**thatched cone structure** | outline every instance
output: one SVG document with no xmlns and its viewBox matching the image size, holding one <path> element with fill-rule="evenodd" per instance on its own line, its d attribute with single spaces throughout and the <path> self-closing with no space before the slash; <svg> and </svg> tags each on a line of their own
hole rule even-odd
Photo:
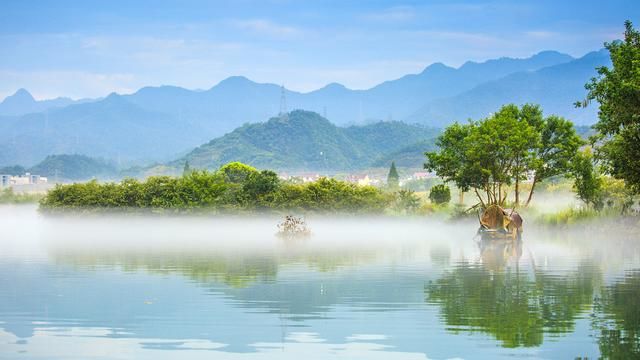
<svg viewBox="0 0 640 360">
<path fill-rule="evenodd" d="M 523 220 L 517 212 L 512 209 L 505 209 L 496 204 L 486 207 L 479 218 L 480 226 L 479 233 L 483 239 L 492 239 L 496 238 L 509 239 L 520 239 L 522 228 Z"/>
</svg>

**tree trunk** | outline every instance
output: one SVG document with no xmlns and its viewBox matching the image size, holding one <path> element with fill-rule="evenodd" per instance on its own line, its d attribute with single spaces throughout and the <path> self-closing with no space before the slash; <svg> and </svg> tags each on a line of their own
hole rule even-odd
<svg viewBox="0 0 640 360">
<path fill-rule="evenodd" d="M 475 193 L 480 201 L 482 207 L 485 208 L 486 208 L 486 205 L 483 200 L 481 196 L 477 190 L 477 189 L 474 188 Z"/>
<path fill-rule="evenodd" d="M 519 205 L 519 176 L 516 176 L 515 183 L 515 201 L 514 208 L 518 207 Z"/>
<path fill-rule="evenodd" d="M 459 190 L 459 204 L 463 205 L 464 203 L 464 193 L 460 188 Z"/>
<path fill-rule="evenodd" d="M 534 176 L 534 177 L 531 189 L 527 200 L 525 204 L 525 207 L 528 207 L 530 203 L 531 202 L 535 187 L 538 181 L 537 177 Z"/>
</svg>

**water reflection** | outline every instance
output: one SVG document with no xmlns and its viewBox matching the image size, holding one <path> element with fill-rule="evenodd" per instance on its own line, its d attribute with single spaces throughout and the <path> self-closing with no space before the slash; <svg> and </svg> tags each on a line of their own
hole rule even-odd
<svg viewBox="0 0 640 360">
<path fill-rule="evenodd" d="M 638 358 L 640 313 L 640 255 L 636 242 L 589 240 L 569 232 L 548 237 L 532 231 L 523 242 L 472 242 L 473 224 L 436 224 L 418 220 L 359 219 L 346 221 L 314 219 L 314 236 L 304 241 L 283 241 L 275 237 L 271 219 L 233 220 L 200 219 L 66 220 L 7 218 L 0 217 L 4 248 L 0 255 L 0 357 L 45 358 L 82 358 L 113 357 L 114 351 L 123 358 L 297 358 L 304 357 L 331 358 L 508 358 L 525 356 L 536 358 L 569 358 L 582 357 Z"/>
<path fill-rule="evenodd" d="M 599 339 L 599 345 L 602 357 L 613 359 L 640 359 L 640 268 L 626 273 L 622 279 L 618 279 L 614 284 L 604 288 L 600 297 L 596 298 L 594 306 L 597 310 L 597 314 L 594 318 L 594 328 L 600 330 Z"/>
<path fill-rule="evenodd" d="M 543 342 L 544 334 L 561 334 L 574 331 L 574 320 L 590 308 L 594 292 L 594 286 L 599 283 L 602 275 L 597 265 L 589 261 L 582 261 L 576 269 L 560 274 L 549 273 L 539 268 L 533 262 L 531 270 L 522 269 L 519 262 L 522 252 L 522 241 L 487 240 L 479 244 L 481 263 L 459 262 L 452 269 L 445 272 L 441 278 L 430 282 L 425 287 L 425 297 L 427 302 L 439 305 L 441 309 L 441 316 L 448 326 L 448 330 L 454 332 L 467 331 L 471 332 L 480 331 L 492 335 L 505 347 L 525 347 L 540 346 Z"/>
</svg>

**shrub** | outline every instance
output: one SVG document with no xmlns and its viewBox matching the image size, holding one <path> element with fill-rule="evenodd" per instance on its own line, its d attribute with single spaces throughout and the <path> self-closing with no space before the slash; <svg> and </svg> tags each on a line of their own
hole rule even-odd
<svg viewBox="0 0 640 360">
<path fill-rule="evenodd" d="M 450 188 L 444 184 L 440 184 L 432 187 L 429 193 L 429 198 L 432 203 L 439 204 L 445 204 L 450 202 L 451 198 Z"/>
<path fill-rule="evenodd" d="M 135 209 L 151 209 L 155 211 L 182 211 L 201 210 L 226 211 L 249 210 L 294 210 L 324 212 L 374 213 L 383 211 L 390 203 L 390 198 L 380 190 L 370 186 L 362 186 L 332 179 L 322 178 L 314 182 L 300 184 L 282 183 L 274 172 L 266 170 L 260 171 L 240 163 L 230 163 L 213 173 L 206 171 L 191 171 L 181 177 L 157 176 L 148 178 L 144 183 L 133 179 L 126 179 L 119 183 L 105 183 L 101 184 L 96 181 L 66 185 L 58 185 L 47 193 L 40 203 L 42 210 L 75 209 L 107 209 L 112 208 Z"/>
</svg>

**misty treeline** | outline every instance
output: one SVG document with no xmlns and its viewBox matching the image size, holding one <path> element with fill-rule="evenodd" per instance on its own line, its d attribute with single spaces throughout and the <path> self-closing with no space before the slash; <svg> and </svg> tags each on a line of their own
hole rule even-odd
<svg viewBox="0 0 640 360">
<path fill-rule="evenodd" d="M 476 195 L 481 205 L 495 204 L 519 206 L 522 202 L 525 206 L 530 203 L 537 185 L 546 179 L 563 176 L 574 180 L 573 188 L 579 198 L 591 208 L 599 210 L 607 206 L 618 206 L 624 213 L 632 206 L 640 189 L 640 76 L 640 34 L 628 20 L 625 24 L 624 40 L 604 44 L 612 59 L 612 67 L 599 67 L 598 76 L 591 79 L 585 86 L 588 92 L 585 100 L 576 103 L 576 107 L 586 107 L 592 100 L 599 103 L 599 120 L 592 128 L 597 132 L 586 142 L 578 136 L 571 121 L 554 115 L 544 117 L 540 106 L 529 104 L 519 107 L 512 104 L 506 105 L 486 118 L 464 124 L 456 123 L 446 128 L 444 132 L 437 140 L 438 151 L 427 152 L 425 168 L 434 171 L 447 182 L 451 182 L 464 192 L 471 191 Z M 531 183 L 526 200 L 521 199 L 521 183 L 526 180 Z"/>
<path fill-rule="evenodd" d="M 65 185 L 58 185 L 47 193 L 40 203 L 42 210 L 77 209 L 150 209 L 183 211 L 196 210 L 209 210 L 223 212 L 246 211 L 293 210 L 327 212 L 372 213 L 380 213 L 395 202 L 395 195 L 371 186 L 361 186 L 333 179 L 323 178 L 313 182 L 298 184 L 280 180 L 275 172 L 268 170 L 260 171 L 243 163 L 233 162 L 223 166 L 215 172 L 187 169 L 182 177 L 157 176 L 149 178 L 145 181 L 126 179 L 118 183 L 99 183 L 95 181 Z"/>
</svg>

